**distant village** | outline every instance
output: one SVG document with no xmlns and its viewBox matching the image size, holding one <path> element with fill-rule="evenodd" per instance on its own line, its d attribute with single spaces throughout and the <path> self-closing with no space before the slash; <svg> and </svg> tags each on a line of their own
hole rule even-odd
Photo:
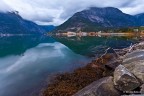
<svg viewBox="0 0 144 96">
<path fill-rule="evenodd" d="M 84 32 L 80 31 L 74 32 L 70 31 L 64 32 L 59 32 L 54 35 L 58 36 L 65 36 L 70 37 L 77 36 L 81 37 L 82 36 L 99 36 L 97 37 L 106 36 L 130 36 L 135 35 L 133 36 L 140 35 L 144 35 L 144 26 L 142 26 L 138 28 L 134 28 L 122 29 L 118 31 L 111 30 L 106 32 L 102 31 L 94 32 Z"/>
</svg>

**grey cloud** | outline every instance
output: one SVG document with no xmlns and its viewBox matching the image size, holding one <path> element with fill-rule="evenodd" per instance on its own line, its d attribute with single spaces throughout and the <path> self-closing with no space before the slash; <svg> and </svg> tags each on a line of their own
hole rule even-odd
<svg viewBox="0 0 144 96">
<path fill-rule="evenodd" d="M 129 14 L 136 15 L 134 14 L 144 13 L 144 9 L 143 11 L 144 7 L 144 0 L 133 0 L 133 2 L 129 3 L 130 4 L 124 7 L 119 8 L 124 12 Z"/>
<path fill-rule="evenodd" d="M 62 23 L 70 17 L 75 13 L 79 11 L 83 10 L 89 7 L 115 7 L 119 8 L 124 12 L 130 14 L 135 14 L 143 12 L 144 6 L 144 0 L 2 0 L 2 4 L 0 4 L 0 9 L 1 11 L 6 10 L 15 10 L 19 11 L 21 16 L 26 19 L 31 20 L 39 24 L 51 24 L 58 25 Z M 2 5 L 4 6 L 1 6 Z"/>
<path fill-rule="evenodd" d="M 109 6 L 114 7 L 120 8 L 123 7 L 131 5 L 129 4 L 132 3 L 132 0 L 124 0 L 126 1 L 120 0 L 88 0 L 90 1 L 82 0 L 73 1 L 75 0 L 72 1 L 72 0 L 71 1 L 70 3 L 70 0 L 69 1 L 69 2 L 66 3 L 64 7 L 63 5 L 64 10 L 62 14 L 61 13 L 60 18 L 64 19 L 68 18 L 74 14 L 74 13 L 85 9 L 89 7 L 111 7 Z"/>
<path fill-rule="evenodd" d="M 1 1 L 0 2 L 0 12 L 3 12 L 12 11 L 12 7 L 11 9 L 10 6 L 8 6 L 3 0 Z"/>
</svg>

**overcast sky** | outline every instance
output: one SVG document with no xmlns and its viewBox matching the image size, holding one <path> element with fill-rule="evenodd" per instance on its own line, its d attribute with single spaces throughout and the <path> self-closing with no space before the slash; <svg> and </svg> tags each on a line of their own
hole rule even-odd
<svg viewBox="0 0 144 96">
<path fill-rule="evenodd" d="M 17 10 L 22 17 L 28 20 L 30 20 L 36 22 L 37 24 L 48 25 L 57 25 L 61 24 L 75 13 L 89 7 L 114 7 L 118 8 L 124 12 L 130 14 L 136 14 L 144 12 L 144 0 L 0 0 L 0 11 L 4 12 L 9 11 Z"/>
</svg>

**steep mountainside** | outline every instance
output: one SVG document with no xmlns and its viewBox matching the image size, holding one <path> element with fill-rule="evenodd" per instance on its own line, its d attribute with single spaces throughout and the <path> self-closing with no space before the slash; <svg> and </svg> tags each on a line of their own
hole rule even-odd
<svg viewBox="0 0 144 96">
<path fill-rule="evenodd" d="M 17 14 L 14 12 L 10 12 L 6 13 L 0 13 L 0 33 L 7 34 L 5 33 L 14 34 L 41 34 L 45 32 L 45 30 L 41 28 L 41 27 L 34 23 L 30 21 L 25 20 Z"/>
<path fill-rule="evenodd" d="M 138 15 L 134 16 L 127 14 L 123 13 L 123 12 L 116 8 L 110 7 L 100 8 L 94 7 L 92 7 L 90 8 L 74 14 L 73 16 L 61 25 L 57 27 L 57 30 L 75 30 L 80 29 L 84 31 L 95 31 L 107 28 L 117 28 L 128 27 L 132 27 L 144 25 L 144 21 L 143 17 L 144 15 Z"/>
<path fill-rule="evenodd" d="M 139 26 L 144 26 L 144 13 L 142 13 L 134 16 L 137 18 Z"/>
<path fill-rule="evenodd" d="M 41 25 L 41 29 L 42 28 L 47 32 L 53 31 L 56 27 L 57 26 L 49 25 Z"/>
</svg>

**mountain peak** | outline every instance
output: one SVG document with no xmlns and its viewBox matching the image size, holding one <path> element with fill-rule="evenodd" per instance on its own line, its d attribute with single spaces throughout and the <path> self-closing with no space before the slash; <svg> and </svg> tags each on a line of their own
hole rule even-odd
<svg viewBox="0 0 144 96">
<path fill-rule="evenodd" d="M 104 15 L 109 14 L 113 15 L 116 14 L 122 14 L 122 11 L 117 8 L 111 7 L 106 7 L 102 8 L 98 7 L 91 7 L 87 10 L 82 11 L 85 12 L 89 12 L 90 14 L 90 12 L 94 15 L 103 15 L 106 14 Z"/>
<path fill-rule="evenodd" d="M 118 8 L 112 7 L 89 7 L 90 10 L 94 9 L 93 10 L 97 9 L 102 10 L 100 9 L 110 10 L 114 10 L 112 9 L 119 10 Z"/>
<path fill-rule="evenodd" d="M 89 6 L 88 11 L 104 11 L 105 12 L 109 11 L 122 12 L 122 11 L 117 8 L 113 7 L 90 7 Z"/>
<path fill-rule="evenodd" d="M 99 8 L 97 7 L 91 7 L 87 9 L 82 11 L 75 14 L 67 21 L 61 25 L 56 29 L 61 30 L 69 30 L 74 29 L 76 30 L 80 28 L 83 30 L 81 31 L 97 31 L 101 30 L 105 28 L 114 28 L 125 27 L 134 26 L 136 25 L 135 18 L 135 17 L 124 13 L 120 10 L 116 8 L 110 7 Z"/>
</svg>

